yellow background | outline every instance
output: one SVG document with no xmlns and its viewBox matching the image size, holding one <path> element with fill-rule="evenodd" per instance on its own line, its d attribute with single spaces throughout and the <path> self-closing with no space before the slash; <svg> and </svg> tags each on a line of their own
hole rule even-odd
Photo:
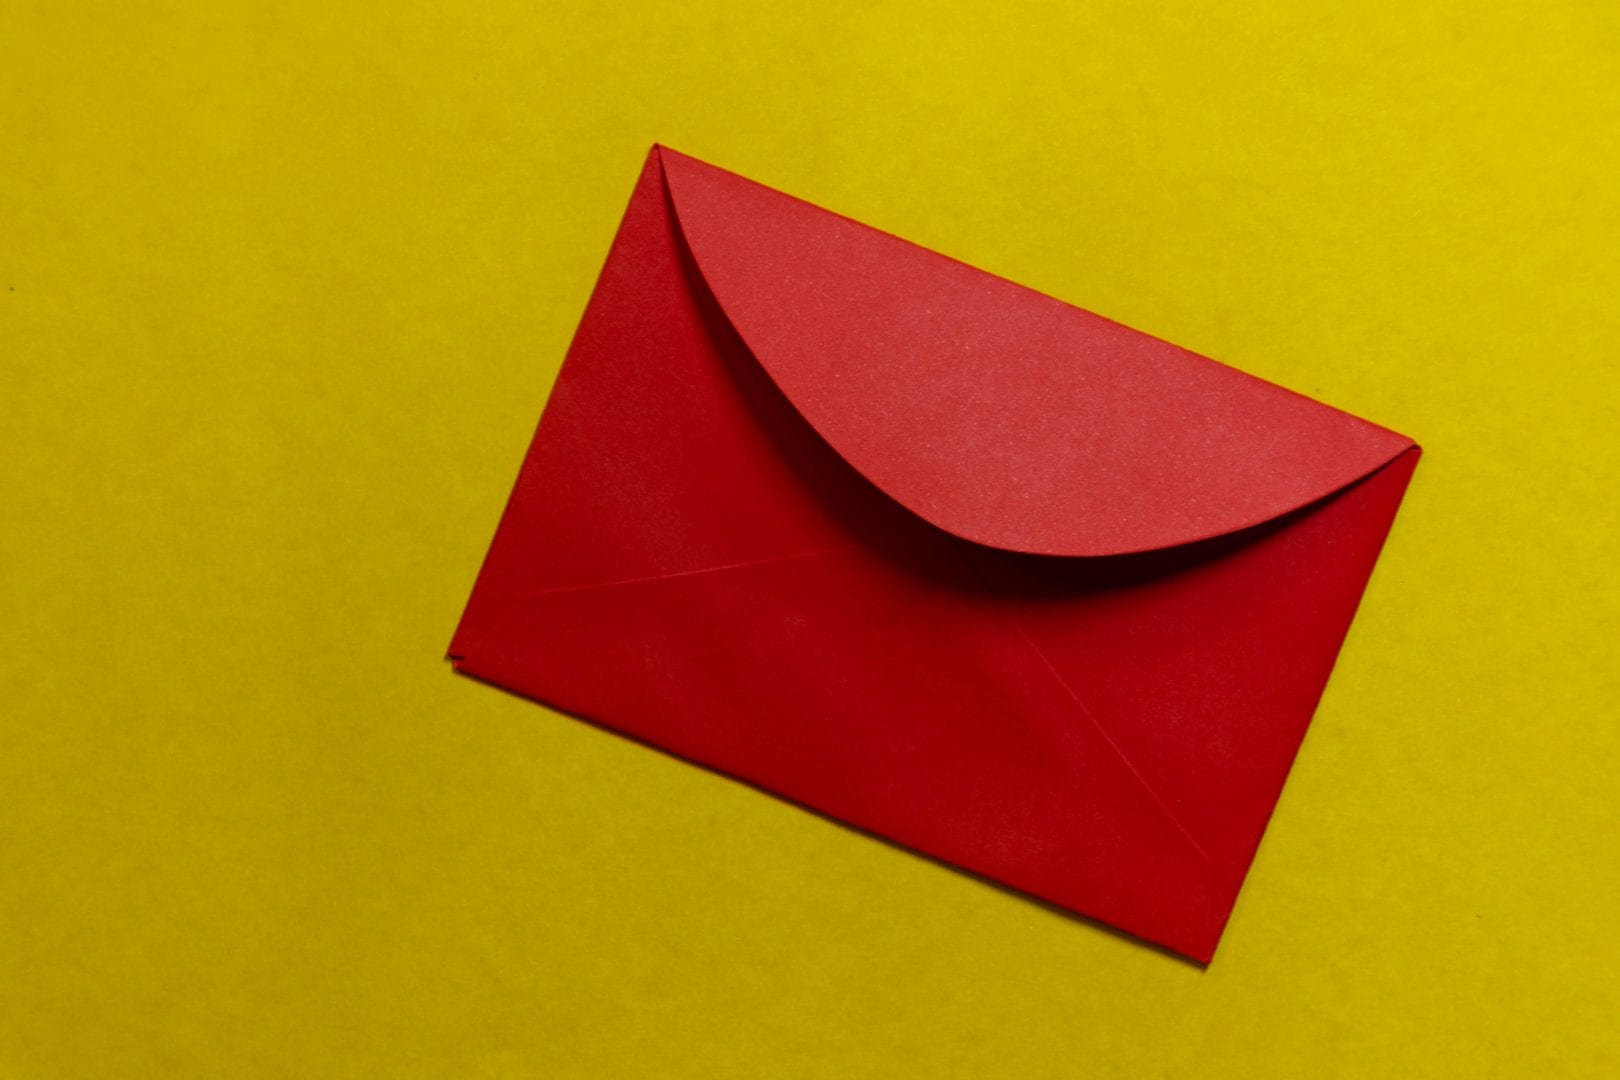
<svg viewBox="0 0 1620 1080">
<path fill-rule="evenodd" d="M 0 1077 L 891 1077 L 1615 1075 L 1620 1008 L 1617 419 L 1620 316 L 1620 26 L 1613 3 L 1189 5 L 1101 3 L 909 5 L 76 3 L 11 1 L 0 10 Z M 440 657 L 644 153 L 657 139 L 1416 435 L 1429 450 L 1213 967 L 1203 972 L 450 673 Z"/>
</svg>

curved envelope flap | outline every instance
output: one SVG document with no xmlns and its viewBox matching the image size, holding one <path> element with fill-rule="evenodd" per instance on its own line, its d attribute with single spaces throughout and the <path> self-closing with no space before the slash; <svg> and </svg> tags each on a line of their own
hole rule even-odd
<svg viewBox="0 0 1620 1080">
<path fill-rule="evenodd" d="M 813 427 L 858 471 L 908 509 L 951 534 L 998 548 L 1048 555 L 1101 556 L 1166 548 L 1251 527 L 1331 494 L 1377 469 L 1412 445 L 1412 440 L 1204 357 L 668 149 L 658 149 L 667 185 L 684 238 L 705 283 L 757 360 Z"/>
</svg>

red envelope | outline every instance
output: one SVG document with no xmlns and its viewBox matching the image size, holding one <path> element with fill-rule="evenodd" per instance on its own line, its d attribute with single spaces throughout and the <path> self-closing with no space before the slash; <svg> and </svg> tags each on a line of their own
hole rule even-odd
<svg viewBox="0 0 1620 1080">
<path fill-rule="evenodd" d="M 1420 452 L 1411 439 L 1164 342 L 677 153 L 654 147 L 638 182 L 450 648 L 456 669 L 613 729 L 930 856 L 1204 962 L 1212 955 Z"/>
</svg>

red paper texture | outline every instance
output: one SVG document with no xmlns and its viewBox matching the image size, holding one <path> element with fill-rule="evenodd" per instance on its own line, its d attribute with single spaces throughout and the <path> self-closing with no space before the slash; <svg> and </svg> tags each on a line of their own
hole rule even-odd
<svg viewBox="0 0 1620 1080">
<path fill-rule="evenodd" d="M 601 724 L 918 851 L 1204 962 L 1212 955 L 1420 452 L 1409 438 L 670 150 L 655 147 L 640 177 L 450 649 L 458 670 Z"/>
</svg>

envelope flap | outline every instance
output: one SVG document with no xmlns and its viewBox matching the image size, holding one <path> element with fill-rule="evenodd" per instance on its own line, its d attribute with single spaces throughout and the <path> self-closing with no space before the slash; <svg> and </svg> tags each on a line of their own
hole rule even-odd
<svg viewBox="0 0 1620 1080">
<path fill-rule="evenodd" d="M 1323 497 L 1367 475 L 1412 445 L 1410 439 L 1204 357 L 681 154 L 657 149 L 682 234 L 703 280 L 759 363 L 821 436 L 855 468 L 897 501 L 944 531 L 993 547 L 1047 555 L 1100 556 L 1172 547 L 1254 526 Z"/>
</svg>

